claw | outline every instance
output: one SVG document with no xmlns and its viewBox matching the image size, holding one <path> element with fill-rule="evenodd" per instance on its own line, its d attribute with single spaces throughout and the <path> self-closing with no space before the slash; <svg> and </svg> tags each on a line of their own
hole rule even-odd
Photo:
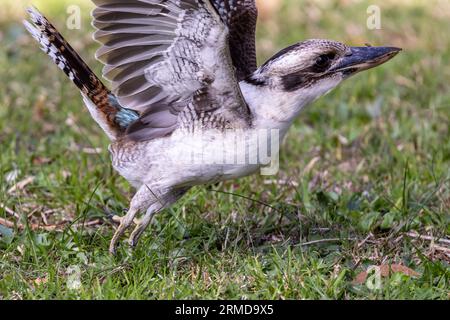
<svg viewBox="0 0 450 320">
<path fill-rule="evenodd" d="M 118 244 L 118 242 L 120 238 L 130 226 L 133 222 L 134 218 L 137 213 L 137 210 L 130 209 L 126 215 L 124 217 L 120 218 L 120 224 L 113 237 L 110 243 L 109 252 L 114 255 L 115 255 L 117 250 Z"/>
<path fill-rule="evenodd" d="M 145 215 L 142 219 L 142 220 L 137 223 L 135 228 L 130 236 L 128 242 L 131 247 L 134 248 L 139 240 L 143 233 L 150 223 L 155 212 L 156 211 L 154 207 L 150 207 Z"/>
<path fill-rule="evenodd" d="M 129 238 L 128 242 L 130 246 L 130 247 L 135 248 L 138 242 L 140 237 L 145 229 L 145 227 L 143 228 L 141 223 L 136 226 Z"/>
<path fill-rule="evenodd" d="M 113 217 L 112 215 L 111 221 L 115 223 L 120 224 L 122 220 L 124 217 L 116 215 L 114 215 Z M 136 218 L 134 220 L 133 218 L 133 223 L 137 225 L 141 222 L 138 221 L 140 220 Z"/>
<path fill-rule="evenodd" d="M 122 219 L 122 217 L 117 215 L 113 215 L 111 218 L 112 222 L 119 224 L 121 223 Z"/>
<path fill-rule="evenodd" d="M 176 201 L 178 199 L 189 189 L 187 188 L 183 189 L 183 188 L 175 190 L 163 190 L 166 192 L 153 192 L 147 185 L 143 185 L 133 197 L 132 201 L 130 203 L 130 208 L 126 215 L 122 218 L 114 217 L 114 221 L 121 222 L 111 241 L 109 249 L 110 253 L 114 255 L 116 252 L 119 240 L 121 237 L 133 222 L 137 225 L 131 234 L 128 241 L 131 246 L 135 247 L 139 239 L 150 223 L 154 214 L 160 211 Z M 140 221 L 134 218 L 137 213 L 147 207 L 146 215 Z"/>
</svg>

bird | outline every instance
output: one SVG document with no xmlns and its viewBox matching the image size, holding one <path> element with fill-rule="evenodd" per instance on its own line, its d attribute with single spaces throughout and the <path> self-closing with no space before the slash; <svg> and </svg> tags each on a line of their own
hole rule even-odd
<svg viewBox="0 0 450 320">
<path fill-rule="evenodd" d="M 101 44 L 95 56 L 104 66 L 102 75 L 110 83 L 110 89 L 96 75 L 45 16 L 34 7 L 27 8 L 28 19 L 24 20 L 25 27 L 40 44 L 41 48 L 80 90 L 83 101 L 92 117 L 110 139 L 109 151 L 113 168 L 133 186 L 136 191 L 110 242 L 109 251 L 115 254 L 122 237 L 134 225 L 127 243 L 134 248 L 155 214 L 173 205 L 193 186 L 209 185 L 254 174 L 268 166 L 267 157 L 259 157 L 262 149 L 270 149 L 270 157 L 278 155 L 279 144 L 303 109 L 353 75 L 380 65 L 395 57 L 403 49 L 390 46 L 350 46 L 337 41 L 324 39 L 311 39 L 298 42 L 280 51 L 258 67 L 256 56 L 256 26 L 258 14 L 255 0 L 92 0 L 94 5 L 92 12 L 94 31 L 93 39 Z"/>
</svg>

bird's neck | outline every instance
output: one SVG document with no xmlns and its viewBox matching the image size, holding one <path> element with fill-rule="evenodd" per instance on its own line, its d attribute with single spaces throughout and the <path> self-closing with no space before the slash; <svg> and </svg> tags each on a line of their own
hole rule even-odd
<svg viewBox="0 0 450 320">
<path fill-rule="evenodd" d="M 280 137 L 283 137 L 295 119 L 303 108 L 316 98 L 314 96 L 298 92 L 288 92 L 276 89 L 270 86 L 254 84 L 245 81 L 241 81 L 240 87 L 244 97 L 251 111 L 254 120 L 253 122 L 255 129 L 276 129 L 280 130 Z"/>
</svg>

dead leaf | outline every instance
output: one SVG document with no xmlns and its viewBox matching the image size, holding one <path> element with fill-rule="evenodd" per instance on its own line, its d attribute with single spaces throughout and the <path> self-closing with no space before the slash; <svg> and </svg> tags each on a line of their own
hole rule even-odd
<svg viewBox="0 0 450 320">
<path fill-rule="evenodd" d="M 34 182 L 35 178 L 34 176 L 29 176 L 11 187 L 11 188 L 6 192 L 10 194 L 13 193 L 18 190 L 23 190 L 25 187 L 33 182 Z"/>
<path fill-rule="evenodd" d="M 41 285 L 46 284 L 48 282 L 48 278 L 46 277 L 42 278 L 37 278 L 32 281 L 33 283 L 34 284 L 38 286 Z"/>
<path fill-rule="evenodd" d="M 320 161 L 321 159 L 321 158 L 317 156 L 313 158 L 310 161 L 303 170 L 302 174 L 303 176 L 309 173 L 313 168 L 316 164 L 316 163 Z"/>
<path fill-rule="evenodd" d="M 48 164 L 52 162 L 52 159 L 44 157 L 42 157 L 38 156 L 34 158 L 32 162 L 33 162 L 34 165 L 39 165 Z"/>
<path fill-rule="evenodd" d="M 380 273 L 382 277 L 386 277 L 390 276 L 391 273 L 401 273 L 411 277 L 417 277 L 421 275 L 417 272 L 405 266 L 398 264 L 392 264 L 390 265 L 384 265 L 376 266 L 380 269 Z M 353 285 L 358 285 L 362 284 L 366 282 L 368 275 L 368 273 L 369 272 L 365 271 L 358 274 L 353 281 Z"/>
</svg>

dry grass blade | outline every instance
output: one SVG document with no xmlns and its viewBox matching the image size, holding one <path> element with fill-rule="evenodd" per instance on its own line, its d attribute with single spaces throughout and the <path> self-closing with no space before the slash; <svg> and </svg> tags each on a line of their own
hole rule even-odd
<svg viewBox="0 0 450 320">
<path fill-rule="evenodd" d="M 448 245 L 450 245 L 450 240 L 448 239 L 441 238 L 437 238 L 430 236 L 425 235 L 421 235 L 415 232 L 410 232 L 406 233 L 406 235 L 412 238 L 430 241 L 442 243 Z"/>
<path fill-rule="evenodd" d="M 6 219 L 0 217 L 0 224 L 8 228 L 14 228 L 15 226 L 14 222 L 12 222 Z"/>
<path fill-rule="evenodd" d="M 307 242 L 297 244 L 297 246 L 306 246 L 324 243 L 334 242 L 353 241 L 358 241 L 358 238 L 330 238 L 326 239 L 323 239 L 315 240 Z"/>
<path fill-rule="evenodd" d="M 7 192 L 9 194 L 11 194 L 17 191 L 18 190 L 22 190 L 28 185 L 34 182 L 35 178 L 34 176 L 30 176 L 26 178 L 17 183 L 10 188 Z"/>
<path fill-rule="evenodd" d="M 15 217 L 17 219 L 19 219 L 20 218 L 19 214 L 18 214 L 14 211 L 2 203 L 0 203 L 0 208 L 2 209 L 8 214 Z"/>
<path fill-rule="evenodd" d="M 50 232 L 57 231 L 62 231 L 64 226 L 65 226 L 71 222 L 69 221 L 65 221 L 58 224 L 49 225 L 31 224 L 30 226 L 31 230 L 35 231 L 36 230 L 42 230 Z M 20 223 L 15 224 L 15 223 L 9 220 L 2 218 L 0 218 L 0 224 L 8 228 L 13 228 L 17 226 L 18 230 L 23 230 L 27 228 L 24 224 Z M 76 223 L 71 226 L 77 228 L 82 227 L 86 227 L 98 225 L 102 223 L 101 219 L 98 219 L 90 221 L 83 223 Z"/>
</svg>

